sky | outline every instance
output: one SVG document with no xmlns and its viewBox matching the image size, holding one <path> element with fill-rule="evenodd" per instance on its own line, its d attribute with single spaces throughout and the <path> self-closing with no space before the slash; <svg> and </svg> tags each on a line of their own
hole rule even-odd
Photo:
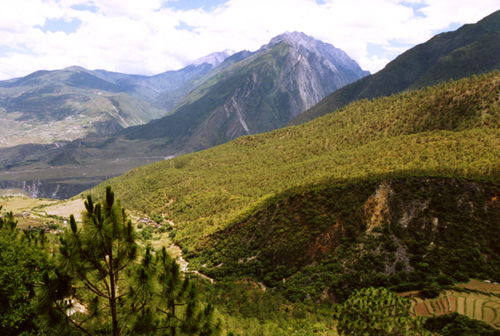
<svg viewBox="0 0 500 336">
<path fill-rule="evenodd" d="M 418 44 L 425 42 L 438 33 L 455 30 L 464 24 L 476 22 L 500 8 L 499 0 L 245 0 L 17 0 L 0 0 L 0 80 L 21 77 L 38 70 L 54 70 L 76 65 L 92 70 L 101 69 L 132 74 L 154 75 L 169 70 L 177 70 L 210 53 L 230 49 L 236 51 L 246 50 L 255 51 L 275 36 L 287 31 L 299 31 L 343 50 L 365 70 L 375 73 L 400 54 Z"/>
</svg>

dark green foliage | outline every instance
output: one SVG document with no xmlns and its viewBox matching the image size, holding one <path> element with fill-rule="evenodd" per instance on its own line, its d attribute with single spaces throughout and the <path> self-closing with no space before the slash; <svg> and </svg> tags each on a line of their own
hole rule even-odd
<svg viewBox="0 0 500 336">
<path fill-rule="evenodd" d="M 30 233 L 30 239 L 26 239 L 25 234 L 20 237 L 17 230 L 10 230 L 11 225 L 9 224 L 5 227 L 0 227 L 0 335 L 11 336 L 23 334 L 28 335 L 47 335 L 52 334 L 50 330 L 42 326 L 41 322 L 37 317 L 36 312 L 31 305 L 36 284 L 40 280 L 42 272 L 49 266 L 47 264 L 48 254 L 31 244 L 32 233 Z M 0 217 L 0 224 L 5 220 Z M 46 241 L 42 239 L 43 244 Z M 7 217 L 7 221 L 11 220 Z"/>
<path fill-rule="evenodd" d="M 431 283 L 427 283 L 424 287 L 421 292 L 424 297 L 430 298 L 434 298 L 439 296 L 443 289 L 441 287 L 438 283 L 433 282 Z"/>
<path fill-rule="evenodd" d="M 17 227 L 18 221 L 14 219 L 14 215 L 12 211 L 5 213 L 3 218 L 0 217 L 0 229 L 5 228 L 3 227 L 10 229 L 10 230 L 14 230 Z M 0 206 L 0 210 L 2 209 Z"/>
<path fill-rule="evenodd" d="M 264 291 L 261 286 L 249 279 L 243 279 L 242 281 L 234 282 L 221 281 L 213 284 L 206 284 L 200 288 L 201 294 L 209 301 L 214 303 L 223 314 L 225 320 L 229 330 L 236 334 L 254 336 L 283 336 L 296 334 L 301 335 L 325 335 L 332 336 L 337 334 L 333 331 L 334 322 L 329 304 L 318 305 L 312 302 L 294 304 L 284 298 L 281 293 L 268 289 Z"/>
<path fill-rule="evenodd" d="M 497 329 L 482 321 L 474 320 L 466 316 L 455 313 L 452 314 L 428 318 L 425 323 L 425 329 L 443 336 L 500 336 L 500 331 Z"/>
<path fill-rule="evenodd" d="M 382 288 L 375 289 L 371 287 L 356 291 L 341 305 L 334 306 L 334 314 L 336 319 L 338 319 L 337 329 L 340 335 L 350 336 L 353 335 L 365 336 L 406 335 L 430 335 L 430 333 L 423 328 L 424 320 L 422 317 L 413 318 L 410 314 L 410 309 L 411 303 L 409 299 L 401 297 L 394 293 Z"/>
<path fill-rule="evenodd" d="M 152 226 L 146 226 L 142 229 L 141 234 L 144 240 L 150 240 L 152 239 L 152 235 L 154 230 L 154 227 Z"/>
<path fill-rule="evenodd" d="M 157 297 L 151 296 L 147 309 L 141 311 L 131 329 L 133 334 L 148 335 L 177 335 L 181 334 L 209 336 L 219 334 L 221 330 L 220 320 L 215 321 L 215 307 L 210 303 L 201 308 L 196 288 L 190 281 L 188 277 L 182 279 L 179 265 L 170 258 L 164 246 L 157 254 L 156 259 L 152 257 L 148 248 L 141 267 L 137 269 L 137 281 L 135 286 L 130 288 L 129 298 L 133 301 L 137 300 L 143 291 L 151 291 L 147 287 L 152 286 L 152 277 L 154 276 L 158 279 L 159 292 L 155 293 Z M 141 303 L 140 298 L 137 304 Z"/>
<path fill-rule="evenodd" d="M 113 191 L 108 186 L 105 197 L 101 203 L 94 204 L 90 195 L 85 203 L 86 209 L 82 214 L 83 221 L 80 229 L 72 216 L 70 217 L 71 231 L 67 231 L 65 237 L 60 237 L 59 252 L 55 259 L 55 267 L 43 273 L 40 285 L 37 289 L 36 306 L 48 325 L 56 328 L 59 334 L 68 334 L 72 332 L 89 335 L 104 334 L 114 335 L 139 334 L 175 335 L 182 331 L 192 335 L 216 335 L 220 329 L 218 323 L 214 323 L 214 308 L 211 304 L 201 308 L 196 295 L 196 290 L 187 277 L 182 279 L 178 264 L 168 256 L 165 248 L 154 255 L 150 249 L 146 248 L 145 254 L 140 260 L 136 241 L 137 235 L 120 202 L 115 200 Z"/>
</svg>

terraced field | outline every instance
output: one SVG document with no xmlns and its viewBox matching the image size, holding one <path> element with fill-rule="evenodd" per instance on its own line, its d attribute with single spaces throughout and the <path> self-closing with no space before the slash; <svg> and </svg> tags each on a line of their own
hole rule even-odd
<svg viewBox="0 0 500 336">
<path fill-rule="evenodd" d="M 495 295 L 500 295 L 500 284 L 483 282 L 476 280 L 472 280 L 467 284 L 463 284 L 456 287 L 477 291 L 479 292 L 461 292 L 457 290 L 449 290 L 444 292 L 437 298 L 424 300 L 418 297 L 412 297 L 414 303 L 412 310 L 413 314 L 424 316 L 438 316 L 456 312 L 467 316 L 474 319 L 481 320 L 495 327 L 500 328 L 500 297 Z"/>
</svg>

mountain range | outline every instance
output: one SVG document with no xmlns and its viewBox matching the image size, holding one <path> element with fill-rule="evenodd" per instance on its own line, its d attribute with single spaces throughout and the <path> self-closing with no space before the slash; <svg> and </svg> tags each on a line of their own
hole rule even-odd
<svg viewBox="0 0 500 336">
<path fill-rule="evenodd" d="M 213 55 L 181 70 L 150 77 L 125 75 L 94 70 L 98 80 L 83 81 L 102 89 L 104 78 L 110 90 L 102 95 L 116 94 L 118 84 L 125 92 L 118 92 L 163 111 L 166 115 L 159 119 L 154 119 L 145 124 L 123 128 L 117 121 L 108 123 L 116 127 L 100 127 L 117 133 L 103 136 L 94 135 L 48 145 L 30 144 L 0 149 L 1 177 L 3 187 L 37 190 L 33 195 L 51 195 L 55 197 L 66 197 L 112 176 L 120 175 L 135 167 L 219 145 L 242 136 L 266 132 L 288 125 L 296 125 L 334 111 L 356 100 L 386 96 L 402 91 L 407 91 L 474 74 L 478 75 L 500 68 L 500 58 L 497 52 L 500 33 L 499 10 L 475 24 L 466 25 L 455 31 L 438 35 L 430 40 L 407 51 L 373 76 L 365 72 L 341 50 L 300 33 L 285 33 L 276 37 L 256 51 L 226 52 Z M 16 81 L 7 81 L 10 86 Z"/>
<path fill-rule="evenodd" d="M 74 139 L 54 146 L 21 145 L 17 147 L 0 150 L 0 161 L 10 174 L 4 174 L 10 181 L 50 180 L 63 175 L 65 179 L 87 180 L 89 176 L 82 175 L 87 168 L 92 166 L 92 181 L 123 173 L 142 164 L 212 147 L 242 136 L 270 131 L 281 127 L 330 93 L 367 75 L 345 52 L 302 33 L 288 32 L 274 38 L 255 52 L 243 51 L 236 53 L 226 51 L 198 61 L 194 64 L 176 72 L 170 72 L 151 77 L 125 75 L 101 71 L 89 71 L 79 68 L 72 68 L 61 71 L 43 74 L 61 79 L 65 90 L 86 90 L 87 97 L 77 99 L 93 102 L 97 99 L 104 99 L 111 111 L 100 109 L 100 113 L 108 118 L 107 122 L 91 120 L 87 123 L 78 120 L 79 125 L 88 125 L 88 133 L 83 136 L 77 132 L 81 126 L 73 126 Z M 130 121 L 140 109 L 126 108 L 125 99 L 138 102 L 156 112 L 155 117 L 163 111 L 165 116 L 142 125 L 146 119 Z M 3 84 L 7 88 L 40 85 L 30 91 L 34 97 L 29 103 L 44 98 L 36 95 L 43 88 L 49 85 L 50 81 L 23 78 L 16 81 L 9 81 Z M 65 122 L 77 116 L 90 115 L 93 109 L 89 108 L 84 113 L 81 109 L 46 116 L 60 122 Z M 18 98 L 7 97 L 5 101 L 6 113 L 12 115 L 12 101 Z M 42 113 L 22 111 L 23 117 L 33 119 Z M 63 101 L 64 99 L 54 94 L 55 89 L 47 93 L 51 100 Z M 124 98 L 118 101 L 117 96 Z"/>
<path fill-rule="evenodd" d="M 157 100 L 162 93 L 176 90 L 194 78 L 205 75 L 229 54 L 223 52 L 210 55 L 194 64 L 177 71 L 170 71 L 153 76 L 130 75 L 100 70 L 91 71 L 75 66 L 61 70 L 49 71 L 38 71 L 25 77 L 0 82 L 0 118 L 2 118 L 0 142 L 0 147 L 11 147 L 18 144 L 29 143 L 48 144 L 61 141 L 68 141 L 91 136 L 101 136 L 113 134 L 127 127 L 143 124 L 166 115 L 168 111 Z"/>
</svg>

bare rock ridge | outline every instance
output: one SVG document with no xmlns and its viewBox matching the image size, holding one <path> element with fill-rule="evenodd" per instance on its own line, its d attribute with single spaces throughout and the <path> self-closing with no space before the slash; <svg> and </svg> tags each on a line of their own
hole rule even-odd
<svg viewBox="0 0 500 336">
<path fill-rule="evenodd" d="M 307 58 L 311 53 L 324 58 L 332 64 L 325 63 L 325 65 L 330 67 L 331 70 L 338 72 L 340 67 L 340 69 L 349 70 L 361 77 L 369 75 L 369 71 L 362 70 L 361 67 L 342 50 L 334 47 L 333 45 L 317 40 L 301 32 L 286 32 L 273 38 L 267 46 L 263 46 L 262 48 L 271 47 L 282 42 L 285 42 L 291 46 L 301 54 Z"/>
</svg>

